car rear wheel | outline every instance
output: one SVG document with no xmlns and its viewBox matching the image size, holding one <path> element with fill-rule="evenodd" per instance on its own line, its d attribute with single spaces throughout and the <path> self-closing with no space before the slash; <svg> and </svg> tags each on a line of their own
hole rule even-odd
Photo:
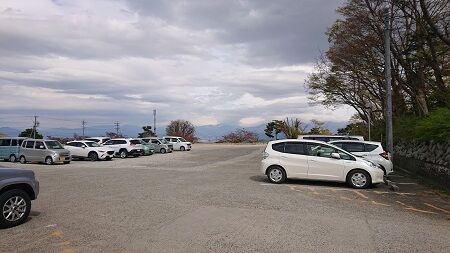
<svg viewBox="0 0 450 253">
<path fill-rule="evenodd" d="M 21 156 L 20 159 L 20 163 L 22 164 L 26 164 L 27 161 L 26 160 L 25 156 Z"/>
<path fill-rule="evenodd" d="M 0 219 L 0 228 L 7 228 L 11 227 L 16 226 L 24 222 L 27 218 L 30 212 L 31 206 L 31 202 L 30 198 L 26 192 L 22 190 L 18 189 L 14 189 L 6 192 L 0 195 L 0 206 L 1 210 Z"/>
<path fill-rule="evenodd" d="M 180 149 L 181 151 L 185 151 L 185 147 L 183 146 L 181 146 Z"/>
<path fill-rule="evenodd" d="M 9 161 L 14 163 L 15 161 L 16 163 L 17 159 L 15 155 L 10 155 L 9 160 Z"/>
<path fill-rule="evenodd" d="M 89 159 L 92 161 L 97 161 L 98 159 L 98 154 L 95 152 L 90 152 L 88 155 Z"/>
<path fill-rule="evenodd" d="M 357 189 L 363 189 L 369 187 L 371 184 L 371 178 L 369 174 L 366 171 L 362 170 L 355 170 L 350 172 L 347 178 L 347 181 L 350 186 Z"/>
<path fill-rule="evenodd" d="M 45 158 L 45 163 L 48 165 L 52 165 L 53 163 L 53 161 L 52 157 L 49 156 Z"/>
<path fill-rule="evenodd" d="M 286 179 L 286 175 L 284 171 L 281 167 L 275 166 L 273 166 L 268 170 L 267 175 L 270 182 L 279 184 L 284 182 Z"/>
<path fill-rule="evenodd" d="M 161 148 L 160 151 L 160 153 L 165 154 L 166 153 L 166 149 L 165 148 Z"/>
</svg>

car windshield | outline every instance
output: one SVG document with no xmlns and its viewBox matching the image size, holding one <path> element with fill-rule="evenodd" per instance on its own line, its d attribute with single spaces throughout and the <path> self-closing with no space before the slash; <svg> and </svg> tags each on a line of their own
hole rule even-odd
<svg viewBox="0 0 450 253">
<path fill-rule="evenodd" d="M 63 149 L 62 145 L 57 141 L 45 141 L 45 143 L 48 149 Z"/>
<path fill-rule="evenodd" d="M 167 144 L 168 143 L 167 140 L 163 139 L 159 139 L 160 142 L 164 144 Z"/>
<path fill-rule="evenodd" d="M 179 140 L 182 142 L 187 142 L 185 139 L 180 137 Z"/>
<path fill-rule="evenodd" d="M 100 147 L 100 145 L 94 142 L 85 142 L 86 145 L 90 147 Z"/>
</svg>

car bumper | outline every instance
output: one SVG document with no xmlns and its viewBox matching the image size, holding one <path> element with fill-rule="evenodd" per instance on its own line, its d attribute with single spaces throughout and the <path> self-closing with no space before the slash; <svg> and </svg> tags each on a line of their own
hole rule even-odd
<svg viewBox="0 0 450 253">
<path fill-rule="evenodd" d="M 374 171 L 371 173 L 372 181 L 373 184 L 384 183 L 384 171 L 380 169 L 375 171 Z"/>
<path fill-rule="evenodd" d="M 106 152 L 102 153 L 99 153 L 99 159 L 104 160 L 108 159 L 112 159 L 114 155 L 114 151 L 112 154 L 110 154 Z"/>
<path fill-rule="evenodd" d="M 132 149 L 134 150 L 130 150 L 128 153 L 128 154 L 133 156 L 134 155 L 144 155 L 144 150 L 142 149 Z"/>
<path fill-rule="evenodd" d="M 55 163 L 61 163 L 70 162 L 72 159 L 71 155 L 65 156 L 59 155 L 55 155 L 57 156 L 52 156 L 54 164 Z"/>
</svg>

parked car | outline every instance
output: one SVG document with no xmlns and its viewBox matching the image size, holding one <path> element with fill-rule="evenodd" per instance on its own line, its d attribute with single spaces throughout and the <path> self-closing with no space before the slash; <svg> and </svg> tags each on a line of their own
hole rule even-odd
<svg viewBox="0 0 450 253">
<path fill-rule="evenodd" d="M 71 162 L 71 157 L 70 152 L 61 145 L 58 141 L 54 140 L 32 139 L 27 139 L 23 141 L 23 142 L 19 152 L 19 158 L 20 162 L 24 164 L 28 162 L 43 162 L 49 165 L 56 163 L 62 163 L 67 164 Z"/>
<path fill-rule="evenodd" d="M 344 150 L 337 147 L 320 141 L 291 139 L 286 140 L 270 141 L 264 151 L 263 156 L 261 169 L 263 174 L 267 175 L 268 179 L 273 183 L 282 183 L 288 178 L 297 178 L 302 179 L 347 182 L 351 187 L 358 188 L 366 188 L 373 184 L 383 183 L 384 179 L 384 173 L 382 169 L 374 163 L 358 157 Z"/>
<path fill-rule="evenodd" d="M 327 142 L 338 140 L 357 140 L 364 141 L 364 137 L 362 136 L 355 136 L 337 135 L 302 135 L 298 136 L 298 139 L 312 140 L 316 140 L 320 141 Z"/>
<path fill-rule="evenodd" d="M 127 158 L 129 156 L 137 157 L 144 154 L 143 146 L 142 145 L 139 140 L 130 138 L 115 138 L 117 139 L 112 139 L 104 143 L 103 146 L 106 146 L 111 148 L 115 150 L 115 155 L 123 159 L 123 158 Z"/>
<path fill-rule="evenodd" d="M 151 137 L 149 138 L 142 138 L 143 141 L 147 143 L 151 143 L 155 146 L 154 147 L 155 152 L 158 152 L 163 154 L 172 152 L 173 148 L 173 144 L 168 143 L 165 139 L 159 139 L 156 137 Z"/>
<path fill-rule="evenodd" d="M 173 150 L 178 150 L 183 151 L 187 150 L 187 151 L 191 150 L 192 146 L 192 143 L 188 141 L 181 137 L 171 136 L 164 136 L 163 138 L 168 142 L 173 145 Z"/>
<path fill-rule="evenodd" d="M 20 147 L 24 139 L 27 139 L 24 137 L 3 137 L 5 138 L 0 138 L 0 159 L 7 160 L 11 162 L 16 162 L 19 156 L 19 153 Z"/>
<path fill-rule="evenodd" d="M 110 160 L 114 157 L 115 150 L 109 147 L 105 146 L 101 146 L 95 142 L 91 141 L 72 141 L 65 144 L 65 149 L 69 150 L 71 154 L 72 158 L 85 159 L 90 159 L 91 161 L 104 160 Z"/>
<path fill-rule="evenodd" d="M 153 144 L 151 143 L 147 143 L 144 141 L 140 139 L 135 139 L 138 140 L 139 140 L 140 143 L 143 147 L 143 155 L 147 156 L 149 155 L 153 155 L 155 151 L 155 148 Z"/>
<path fill-rule="evenodd" d="M 393 172 L 393 166 L 390 154 L 385 150 L 380 142 L 364 141 L 360 141 L 346 140 L 344 141 L 334 141 L 330 142 L 330 143 L 351 153 L 360 156 L 377 164 L 380 165 L 386 175 L 387 175 Z"/>
<path fill-rule="evenodd" d="M 0 228 L 8 228 L 22 224 L 28 218 L 31 208 L 31 201 L 36 199 L 39 193 L 39 183 L 35 176 L 34 172 L 30 170 L 7 168 L 0 168 L 0 206 L 2 213 L 0 216 Z"/>
<path fill-rule="evenodd" d="M 90 138 L 86 138 L 83 140 L 89 141 L 93 141 L 100 145 L 104 144 L 107 141 L 111 139 L 112 138 L 106 137 L 88 137 Z"/>
</svg>

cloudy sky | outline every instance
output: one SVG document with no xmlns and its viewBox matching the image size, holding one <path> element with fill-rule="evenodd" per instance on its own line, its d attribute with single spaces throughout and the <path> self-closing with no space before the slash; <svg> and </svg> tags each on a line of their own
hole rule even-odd
<svg viewBox="0 0 450 253">
<path fill-rule="evenodd" d="M 335 10 L 343 1 L 321 0 L 170 0 L 111 0 L 107 1 L 77 0 L 32 1 L 26 0 L 1 0 L 0 5 L 0 126 L 21 127 L 30 125 L 30 115 L 40 115 L 42 127 L 77 127 L 84 118 L 90 125 L 111 124 L 115 121 L 131 125 L 141 125 L 152 121 L 152 109 L 158 109 L 158 121 L 162 124 L 174 119 L 187 119 L 198 125 L 233 124 L 246 127 L 264 123 L 272 119 L 295 116 L 307 121 L 314 118 L 326 121 L 341 122 L 348 120 L 353 111 L 342 107 L 334 111 L 309 105 L 303 83 L 321 51 L 327 49 L 326 30 L 337 17 Z"/>
</svg>

